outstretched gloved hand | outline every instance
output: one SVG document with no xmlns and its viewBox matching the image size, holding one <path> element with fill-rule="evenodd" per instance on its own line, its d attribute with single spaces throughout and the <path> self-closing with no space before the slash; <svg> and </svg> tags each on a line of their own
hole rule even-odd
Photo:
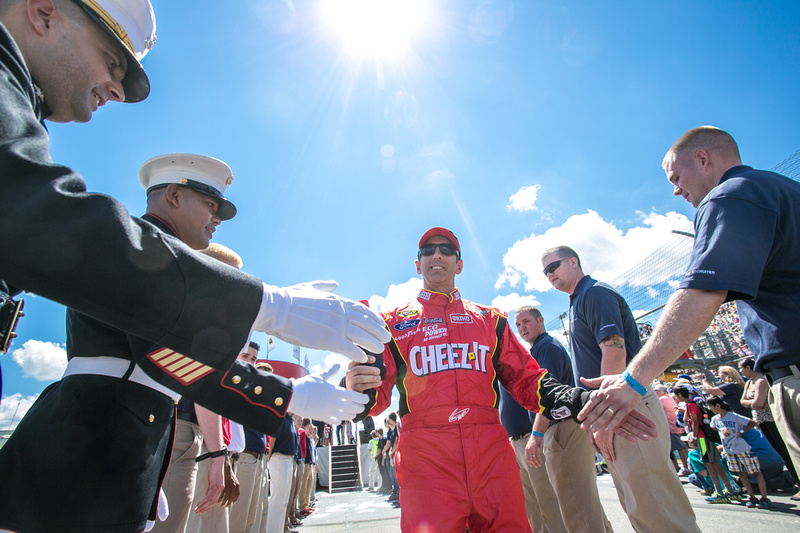
<svg viewBox="0 0 800 533">
<path fill-rule="evenodd" d="M 317 281 L 281 288 L 264 284 L 262 304 L 252 329 L 274 335 L 292 344 L 318 349 L 323 349 L 342 354 L 357 362 L 366 362 L 367 356 L 358 346 L 362 347 L 371 352 L 379 353 L 383 351 L 383 344 L 389 342 L 391 337 L 379 315 L 360 303 L 330 294 L 338 285 L 335 281 Z"/>
<path fill-rule="evenodd" d="M 351 420 L 364 410 L 364 406 L 369 399 L 367 395 L 339 387 L 326 381 L 339 370 L 339 365 L 337 364 L 321 374 L 314 374 L 297 379 L 291 379 L 293 391 L 287 410 L 299 416 L 325 422 L 333 426 L 337 425 L 346 420 Z"/>
</svg>

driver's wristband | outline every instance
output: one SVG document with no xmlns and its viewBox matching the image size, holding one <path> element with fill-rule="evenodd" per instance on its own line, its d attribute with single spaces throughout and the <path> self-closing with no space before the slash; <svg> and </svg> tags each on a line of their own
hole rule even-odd
<svg viewBox="0 0 800 533">
<path fill-rule="evenodd" d="M 627 370 L 622 373 L 622 376 L 628 385 L 632 388 L 643 397 L 646 393 L 646 389 L 644 386 L 631 376 L 631 374 Z"/>
<path fill-rule="evenodd" d="M 533 431 L 531 431 L 531 435 L 542 438 L 544 437 L 544 434 L 539 432 Z"/>
</svg>

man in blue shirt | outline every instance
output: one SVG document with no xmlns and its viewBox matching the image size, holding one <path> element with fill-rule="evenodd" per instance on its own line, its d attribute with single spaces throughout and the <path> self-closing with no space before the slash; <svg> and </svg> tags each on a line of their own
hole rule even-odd
<svg viewBox="0 0 800 533">
<path fill-rule="evenodd" d="M 626 373 L 591 382 L 591 386 L 602 387 L 582 411 L 581 418 L 586 426 L 613 428 L 638 402 L 635 384 L 648 383 L 671 363 L 707 329 L 722 303 L 736 299 L 745 339 L 756 357 L 755 371 L 765 373 L 771 385 L 769 401 L 778 429 L 786 444 L 796 469 L 800 466 L 800 331 L 800 246 L 800 183 L 775 173 L 743 167 L 736 142 L 727 132 L 711 126 L 702 126 L 686 132 L 668 151 L 662 164 L 676 196 L 682 196 L 696 208 L 694 246 L 688 269 L 678 289 L 668 303 L 645 349 L 628 367 Z"/>
<path fill-rule="evenodd" d="M 562 526 L 566 531 L 575 532 L 599 529 L 601 525 L 608 532 L 614 531 L 604 512 L 597 489 L 595 467 L 595 455 L 588 432 L 582 431 L 577 423 L 572 420 L 551 421 L 542 415 L 536 415 L 532 431 L 525 447 L 522 460 L 527 463 L 534 476 L 545 475 L 545 480 L 556 498 L 556 504 L 562 519 Z M 531 345 L 531 354 L 541 368 L 545 368 L 555 379 L 564 384 L 575 386 L 572 364 L 566 351 L 560 343 L 546 332 L 540 310 L 532 305 L 518 309 L 515 313 L 515 323 L 520 336 Z"/>
<path fill-rule="evenodd" d="M 568 531 L 562 518 L 558 497 L 548 476 L 548 468 L 535 466 L 526 460 L 526 446 L 537 415 L 521 406 L 501 384 L 499 410 L 501 422 L 509 437 L 520 471 L 525 503 L 526 513 L 533 532 L 561 532 Z M 533 315 L 541 316 L 537 308 L 528 306 L 515 311 L 516 323 L 520 336 L 532 345 L 530 352 L 541 368 L 546 368 L 538 357 L 556 346 L 557 342 L 545 333 L 542 325 L 542 335 L 532 335 L 533 328 L 525 327 L 535 320 Z M 550 339 L 553 343 L 543 342 L 539 337 Z M 592 467 L 592 483 L 594 486 L 594 471 Z M 550 372 L 557 379 L 558 373 Z M 550 420 L 545 419 L 545 428 Z M 560 381 L 564 384 L 570 384 L 568 381 Z"/>
<path fill-rule="evenodd" d="M 596 428 L 592 431 L 592 439 L 607 461 L 620 501 L 634 529 L 641 532 L 653 531 L 698 532 L 695 516 L 687 496 L 669 460 L 670 444 L 667 420 L 660 402 L 652 389 L 641 388 L 641 394 L 636 410 L 655 422 L 659 437 L 650 441 L 634 444 L 622 439 L 616 439 L 608 429 Z M 603 375 L 620 373 L 641 349 L 641 343 L 632 313 L 624 299 L 608 285 L 585 275 L 578 254 L 566 245 L 546 250 L 542 257 L 544 273 L 555 288 L 570 295 L 570 348 L 578 378 L 596 378 Z M 583 380 L 584 384 L 597 387 Z"/>
</svg>

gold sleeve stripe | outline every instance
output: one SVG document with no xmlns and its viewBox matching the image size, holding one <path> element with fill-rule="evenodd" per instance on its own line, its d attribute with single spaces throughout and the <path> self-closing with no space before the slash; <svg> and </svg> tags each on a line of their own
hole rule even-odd
<svg viewBox="0 0 800 533">
<path fill-rule="evenodd" d="M 213 372 L 213 368 L 207 366 L 190 358 L 166 348 L 162 348 L 147 355 L 151 361 L 163 371 L 181 383 L 182 385 L 187 386 L 207 375 Z"/>
</svg>

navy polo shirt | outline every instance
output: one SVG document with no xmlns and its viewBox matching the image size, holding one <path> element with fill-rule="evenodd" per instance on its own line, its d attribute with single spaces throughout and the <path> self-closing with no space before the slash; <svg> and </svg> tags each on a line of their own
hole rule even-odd
<svg viewBox="0 0 800 533">
<path fill-rule="evenodd" d="M 499 406 L 500 420 L 508 435 L 510 437 L 530 432 L 532 427 L 535 415 L 522 407 L 504 387 L 500 386 L 500 401 Z"/>
<path fill-rule="evenodd" d="M 290 456 L 295 456 L 298 452 L 299 444 L 298 439 L 298 435 L 291 417 L 287 415 L 283 419 L 278 431 L 273 435 L 275 439 L 272 448 L 272 453 L 279 453 Z"/>
<path fill-rule="evenodd" d="M 737 306 L 746 342 L 756 356 L 755 370 L 759 372 L 800 362 L 800 233 L 800 183 L 773 172 L 755 170 L 747 166 L 736 166 L 724 173 L 720 181 L 699 204 L 694 218 L 695 240 L 689 266 L 678 288 L 728 291 L 727 300 L 739 300 Z"/>
<path fill-rule="evenodd" d="M 245 450 L 253 451 L 259 453 L 265 453 L 266 449 L 266 435 L 246 427 L 243 427 L 245 439 Z"/>
<path fill-rule="evenodd" d="M 631 310 L 623 298 L 606 283 L 599 282 L 587 275 L 580 280 L 570 298 L 570 347 L 577 374 L 574 378 L 592 378 L 601 376 L 602 351 L 599 343 L 609 335 L 618 335 L 625 340 L 626 356 L 625 364 L 628 364 L 641 348 L 641 343 Z"/>
<path fill-rule="evenodd" d="M 540 367 L 547 369 L 550 374 L 558 381 L 563 384 L 575 387 L 575 380 L 571 362 L 567 353 L 561 343 L 545 332 L 535 339 L 532 349 L 532 355 Z"/>
<path fill-rule="evenodd" d="M 561 383 L 575 387 L 575 382 L 571 362 L 566 351 L 560 343 L 547 333 L 543 332 L 535 339 L 531 350 L 531 354 L 540 367 L 547 369 L 552 376 Z M 536 414 L 527 410 L 518 404 L 511 394 L 501 386 L 500 389 L 501 397 L 499 405 L 501 422 L 510 437 L 530 432 L 535 419 Z M 556 422 L 551 420 L 551 424 Z"/>
</svg>

